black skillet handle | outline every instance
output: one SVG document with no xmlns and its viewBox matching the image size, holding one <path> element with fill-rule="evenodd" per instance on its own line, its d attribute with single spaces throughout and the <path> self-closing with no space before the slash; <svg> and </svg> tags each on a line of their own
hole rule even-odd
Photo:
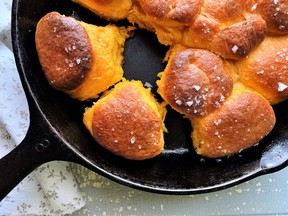
<svg viewBox="0 0 288 216">
<path fill-rule="evenodd" d="M 38 109 L 30 105 L 29 104 L 30 112 L 30 126 L 28 130 L 27 134 L 23 141 L 12 151 L 0 160 L 0 168 L 1 172 L 0 179 L 0 201 L 16 186 L 28 175 L 36 168 L 41 165 L 47 162 L 55 160 L 71 160 L 75 156 L 71 150 L 59 139 Z"/>
</svg>

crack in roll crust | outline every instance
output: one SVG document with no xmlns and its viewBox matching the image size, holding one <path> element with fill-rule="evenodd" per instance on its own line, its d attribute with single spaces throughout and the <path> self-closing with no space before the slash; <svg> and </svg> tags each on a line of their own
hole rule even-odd
<svg viewBox="0 0 288 216">
<path fill-rule="evenodd" d="M 40 63 L 50 84 L 56 89 L 64 91 L 70 90 L 78 87 L 85 78 L 92 65 L 92 51 L 90 42 L 86 31 L 81 24 L 71 17 L 64 17 L 55 11 L 44 16 L 37 25 L 36 34 L 36 47 Z"/>
</svg>

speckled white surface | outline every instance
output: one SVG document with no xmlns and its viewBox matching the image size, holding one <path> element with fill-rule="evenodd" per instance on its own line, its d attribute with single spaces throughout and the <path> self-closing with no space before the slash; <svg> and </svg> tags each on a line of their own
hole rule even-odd
<svg viewBox="0 0 288 216">
<path fill-rule="evenodd" d="M 80 190 L 86 202 L 86 206 L 72 215 L 76 215 L 130 215 L 288 215 L 288 168 L 283 169 L 275 173 L 264 175 L 230 188 L 215 192 L 198 195 L 163 195 L 135 190 L 111 181 L 92 172 L 85 168 L 75 164 L 71 164 L 74 174 L 79 185 Z"/>
</svg>

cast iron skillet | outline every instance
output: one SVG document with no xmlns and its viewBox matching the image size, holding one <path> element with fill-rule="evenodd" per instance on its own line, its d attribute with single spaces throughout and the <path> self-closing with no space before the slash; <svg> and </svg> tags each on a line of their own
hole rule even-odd
<svg viewBox="0 0 288 216">
<path fill-rule="evenodd" d="M 275 107 L 277 122 L 274 129 L 259 145 L 232 157 L 219 160 L 202 158 L 194 153 L 190 137 L 191 125 L 178 114 L 169 109 L 165 124 L 170 132 L 165 135 L 165 150 L 161 155 L 153 159 L 139 162 L 126 160 L 113 155 L 99 146 L 92 138 L 82 123 L 83 110 L 90 103 L 82 103 L 71 99 L 66 95 L 51 88 L 44 77 L 36 53 L 34 41 L 35 27 L 40 18 L 50 11 L 57 11 L 67 16 L 71 16 L 89 23 L 103 25 L 107 23 L 85 9 L 73 3 L 69 0 L 14 0 L 12 14 L 12 34 L 15 57 L 20 76 L 28 99 L 31 117 L 29 131 L 23 142 L 13 151 L 0 161 L 0 192 L 1 199 L 27 175 L 41 164 L 54 160 L 64 160 L 78 163 L 102 175 L 122 184 L 147 191 L 168 194 L 192 194 L 208 192 L 226 188 L 265 173 L 276 171 L 288 165 L 288 100 Z M 124 70 L 126 79 L 138 79 L 153 85 L 153 89 L 155 94 L 157 74 L 166 66 L 162 63 L 167 47 L 159 45 L 154 35 L 148 32 L 138 30 L 134 38 L 128 40 L 126 45 Z M 117 25 L 126 25 L 125 21 L 117 23 Z"/>
</svg>

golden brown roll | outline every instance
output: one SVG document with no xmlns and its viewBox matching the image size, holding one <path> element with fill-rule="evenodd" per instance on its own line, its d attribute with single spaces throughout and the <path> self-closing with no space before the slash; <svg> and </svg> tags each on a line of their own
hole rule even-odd
<svg viewBox="0 0 288 216">
<path fill-rule="evenodd" d="M 192 24 L 199 12 L 203 3 L 203 0 L 190 0 L 186 1 L 178 0 L 168 0 L 164 1 L 160 0 L 155 0 L 151 1 L 147 0 L 138 0 L 139 5 L 150 19 L 154 19 L 154 22 L 165 23 L 165 25 L 169 26 L 188 25 Z"/>
<path fill-rule="evenodd" d="M 183 44 L 190 47 L 204 48 L 222 56 L 224 58 L 236 60 L 242 58 L 248 54 L 263 41 L 266 31 L 266 23 L 259 14 L 253 14 L 252 8 L 255 1 L 251 0 L 247 1 L 224 0 L 209 1 L 211 0 L 205 0 L 200 14 L 195 21 L 183 34 Z"/>
<path fill-rule="evenodd" d="M 123 19 L 127 17 L 130 9 L 131 9 L 132 5 L 132 0 L 73 0 L 74 2 L 79 4 L 87 8 L 96 14 L 100 16 L 108 19 L 115 20 Z"/>
<path fill-rule="evenodd" d="M 253 12 L 253 5 L 255 4 L 255 0 L 235 1 L 237 0 L 204 0 L 204 2 L 201 13 L 202 14 L 215 20 L 217 20 L 217 22 L 222 23 L 228 26 L 238 22 L 241 22 L 247 13 L 251 13 L 252 10 Z"/>
<path fill-rule="evenodd" d="M 136 160 L 142 160 L 154 157 L 158 155 L 162 152 L 164 145 L 163 131 L 166 131 L 164 124 L 164 121 L 166 110 L 164 106 L 158 103 L 151 93 L 149 89 L 145 89 L 140 81 L 125 81 L 116 84 L 114 89 L 111 90 L 102 97 L 90 108 L 85 111 L 83 121 L 86 126 L 92 135 L 99 144 L 113 153 L 127 159 Z"/>
<path fill-rule="evenodd" d="M 270 101 L 271 104 L 275 104 L 287 99 L 288 99 L 288 36 L 282 36 L 280 37 L 267 37 L 262 44 L 249 54 L 248 57 L 241 60 L 236 63 L 239 73 L 239 77 L 242 83 L 247 86 L 254 89 L 261 94 Z"/>
<path fill-rule="evenodd" d="M 115 0 L 104 1 L 96 0 L 74 0 L 98 14 L 109 19 L 120 19 L 127 18 L 131 23 L 136 24 L 140 27 L 156 33 L 159 42 L 165 45 L 170 45 L 181 44 L 193 48 L 202 48 L 207 49 L 221 56 L 226 59 L 238 60 L 246 56 L 263 41 L 267 31 L 271 34 L 288 34 L 288 4 L 286 0 L 248 0 L 244 1 L 228 0 L 190 0 L 186 1 L 178 0 L 168 0 L 164 1 L 160 0 L 127 0 L 123 1 Z"/>
<path fill-rule="evenodd" d="M 124 45 L 125 41 L 129 34 L 129 30 L 127 29 L 110 25 L 104 27 L 100 27 L 82 22 L 80 22 L 73 18 L 63 16 L 56 12 L 51 12 L 46 15 L 38 22 L 37 26 L 35 39 L 36 43 L 36 48 L 41 66 L 50 85 L 59 90 L 65 92 L 74 98 L 81 100 L 85 100 L 97 97 L 99 93 L 104 91 L 122 79 L 123 73 L 122 65 Z"/>
<path fill-rule="evenodd" d="M 267 23 L 268 31 L 271 33 L 284 35 L 282 34 L 288 34 L 288 1 L 286 0 L 257 0 L 257 4 L 255 4 L 255 9 L 263 18 L 266 22 Z"/>
<path fill-rule="evenodd" d="M 133 2 L 133 6 L 129 14 L 128 19 L 131 23 L 139 24 L 140 28 L 144 28 L 155 32 L 158 38 L 159 42 L 165 45 L 170 45 L 176 43 L 180 41 L 182 37 L 182 33 L 184 28 L 192 24 L 197 16 L 200 12 L 203 0 L 189 0 L 185 1 L 179 0 L 169 0 L 165 1 L 159 0 L 155 0 L 151 1 L 147 0 L 139 0 Z"/>
<path fill-rule="evenodd" d="M 237 83 L 234 88 L 232 95 L 223 103 L 221 107 L 210 114 L 202 118 L 195 118 L 191 119 L 193 130 L 192 135 L 193 145 L 197 153 L 203 156 L 211 158 L 218 158 L 232 155 L 255 145 L 267 135 L 271 131 L 275 124 L 275 117 L 273 109 L 267 100 L 257 93 L 249 91 L 239 83 Z"/>
<path fill-rule="evenodd" d="M 167 65 L 163 73 L 160 74 L 160 79 L 157 83 L 158 87 L 158 92 L 162 97 L 172 108 L 189 117 L 199 117 L 204 116 L 216 109 L 220 107 L 223 102 L 229 97 L 233 87 L 233 78 L 228 74 L 232 73 L 232 68 L 231 64 L 207 50 L 199 49 L 184 49 L 179 51 L 177 47 L 171 55 Z"/>
<path fill-rule="evenodd" d="M 158 92 L 166 103 L 191 121 L 193 146 L 198 154 L 211 158 L 218 158 L 232 155 L 257 144 L 271 131 L 275 124 L 275 115 L 271 105 L 288 99 L 288 26 L 287 0 L 249 0 L 245 1 L 227 0 L 190 0 L 186 1 L 176 0 L 128 0 L 122 1 L 114 0 L 73 0 L 104 18 L 116 20 L 127 18 L 129 22 L 156 33 L 160 43 L 171 46 L 166 56 L 167 65 L 164 71 L 159 73 Z M 124 44 L 131 28 L 120 28 L 113 25 L 98 27 L 52 12 L 41 19 L 37 26 L 36 37 L 36 46 L 40 62 L 48 81 L 54 88 L 68 93 L 71 97 L 83 100 L 94 98 L 122 79 L 115 87 L 108 91 L 90 108 L 85 111 L 82 121 L 99 144 L 116 155 L 133 160 L 143 160 L 157 156 L 162 152 L 164 144 L 163 132 L 165 132 L 164 120 L 166 112 L 164 104 L 159 104 L 148 89 L 145 89 L 140 81 L 127 81 L 122 78 L 123 74 L 122 64 Z"/>
</svg>

